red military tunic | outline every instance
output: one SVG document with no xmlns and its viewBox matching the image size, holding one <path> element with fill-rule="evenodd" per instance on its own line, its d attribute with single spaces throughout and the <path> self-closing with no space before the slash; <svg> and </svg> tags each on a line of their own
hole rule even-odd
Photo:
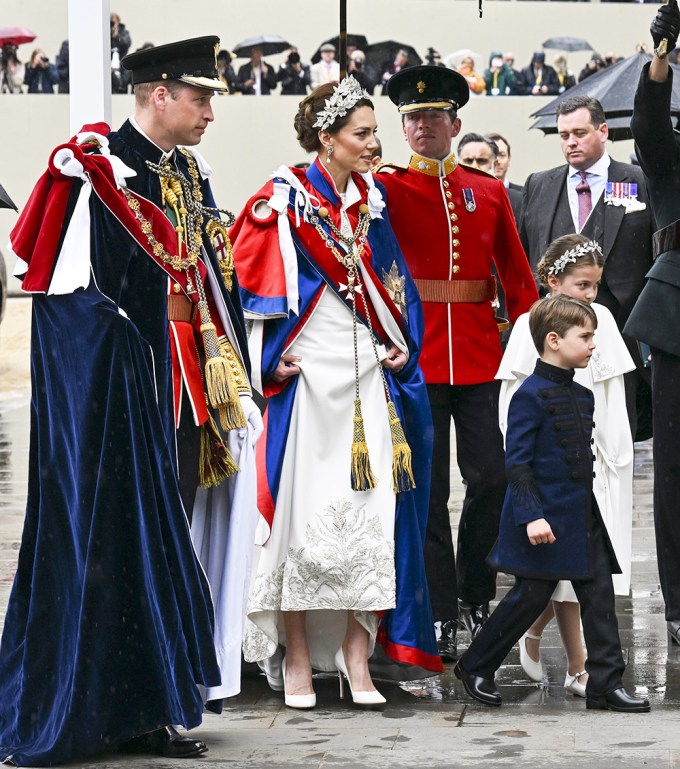
<svg viewBox="0 0 680 769">
<path fill-rule="evenodd" d="M 492 381 L 498 369 L 502 354 L 495 315 L 490 297 L 479 298 L 491 276 L 491 267 L 494 262 L 504 290 L 509 317 L 512 322 L 538 299 L 535 282 L 519 238 L 506 190 L 502 182 L 481 171 L 460 165 L 453 153 L 442 161 L 412 155 L 408 168 L 383 167 L 378 178 L 387 190 L 386 200 L 391 222 L 411 272 L 421 290 L 425 320 L 425 332 L 420 362 L 428 384 L 469 385 Z M 450 301 L 476 295 L 478 300 Z M 430 301 L 430 294 L 443 301 Z"/>
</svg>

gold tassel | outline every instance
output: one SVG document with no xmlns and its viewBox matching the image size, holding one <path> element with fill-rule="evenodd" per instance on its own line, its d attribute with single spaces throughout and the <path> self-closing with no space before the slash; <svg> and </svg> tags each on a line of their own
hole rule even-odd
<svg viewBox="0 0 680 769">
<path fill-rule="evenodd" d="M 208 422 L 201 426 L 199 472 L 199 485 L 204 488 L 209 488 L 217 485 L 241 469 L 233 458 L 227 446 L 220 436 L 217 426 L 210 416 Z"/>
<path fill-rule="evenodd" d="M 231 397 L 229 376 L 230 372 L 229 363 L 219 355 L 216 357 L 207 358 L 205 366 L 205 374 L 207 393 L 210 405 L 214 408 L 218 408 L 229 401 Z M 202 334 L 205 326 L 201 326 Z"/>
<path fill-rule="evenodd" d="M 412 470 L 412 456 L 410 447 L 407 442 L 405 434 L 393 401 L 389 400 L 387 404 L 393 448 L 393 490 L 397 493 L 410 490 L 416 487 Z"/>
<path fill-rule="evenodd" d="M 211 322 L 207 307 L 207 303 L 199 302 L 199 311 L 201 315 L 202 323 L 200 329 L 203 340 L 206 357 L 205 370 L 205 381 L 209 404 L 218 411 L 221 425 L 227 431 L 232 429 L 245 427 L 247 423 L 240 401 L 238 388 L 234 379 L 234 374 L 228 361 L 223 355 L 217 338 L 215 325 Z"/>
<path fill-rule="evenodd" d="M 355 411 L 353 422 L 353 441 L 351 449 L 352 464 L 351 465 L 351 484 L 353 490 L 361 491 L 375 488 L 377 481 L 371 470 L 367 445 L 365 436 L 363 420 L 361 409 L 361 400 L 357 397 L 354 402 Z"/>
</svg>

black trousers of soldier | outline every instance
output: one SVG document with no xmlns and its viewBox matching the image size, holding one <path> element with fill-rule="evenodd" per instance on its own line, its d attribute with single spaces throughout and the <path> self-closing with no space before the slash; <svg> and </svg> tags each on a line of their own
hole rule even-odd
<svg viewBox="0 0 680 769">
<path fill-rule="evenodd" d="M 599 522 L 593 520 L 591 539 L 592 579 L 571 581 L 580 604 L 584 637 L 588 653 L 585 668 L 589 675 L 587 693 L 596 696 L 607 694 L 622 686 L 622 677 L 625 666 L 621 650 L 609 556 L 605 546 Z M 466 672 L 491 679 L 513 647 L 547 605 L 558 581 L 517 577 L 515 584 L 492 613 L 459 661 Z"/>
<path fill-rule="evenodd" d="M 680 615 L 680 379 L 680 358 L 653 348 L 652 357 L 653 440 L 654 484 L 654 516 L 658 566 L 661 586 L 665 604 L 666 621 L 680 621 Z"/>
<path fill-rule="evenodd" d="M 434 426 L 432 482 L 425 550 L 425 561 L 434 621 L 458 618 L 458 598 L 470 604 L 484 604 L 495 598 L 496 574 L 484 563 L 497 537 L 499 519 L 506 488 L 503 442 L 498 422 L 498 401 L 500 382 L 494 381 L 477 385 L 456 385 L 436 384 L 427 386 Z M 454 552 L 448 507 L 450 487 L 450 420 L 454 420 L 458 466 L 467 488 L 458 530 L 457 563 Z"/>
</svg>

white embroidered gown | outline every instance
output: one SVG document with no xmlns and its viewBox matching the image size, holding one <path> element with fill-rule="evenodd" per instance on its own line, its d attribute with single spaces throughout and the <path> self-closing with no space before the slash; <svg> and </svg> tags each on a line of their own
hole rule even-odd
<svg viewBox="0 0 680 769">
<path fill-rule="evenodd" d="M 372 651 L 378 626 L 377 612 L 395 607 L 394 522 L 396 497 L 392 489 L 392 448 L 385 392 L 368 331 L 361 323 L 356 326 L 362 408 L 371 466 L 378 483 L 375 489 L 357 492 L 351 489 L 350 477 L 355 389 L 352 313 L 327 286 L 311 317 L 286 352 L 302 357 L 270 538 L 256 552 L 243 653 L 247 661 L 264 661 L 286 642 L 282 611 L 307 611 L 306 627 L 312 665 L 316 670 L 335 671 L 334 657 L 345 635 L 348 609 L 370 633 Z M 396 344 L 405 350 L 405 343 L 398 327 L 385 308 L 376 307 L 384 327 Z M 359 192 L 353 184 L 348 186 L 346 206 L 354 203 Z M 342 230 L 346 233 L 349 222 L 344 220 Z M 256 323 L 252 333 L 261 333 Z"/>
</svg>

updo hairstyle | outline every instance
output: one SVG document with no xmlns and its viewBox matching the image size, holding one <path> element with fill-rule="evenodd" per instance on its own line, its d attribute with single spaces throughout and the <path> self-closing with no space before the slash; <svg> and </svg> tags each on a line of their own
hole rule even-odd
<svg viewBox="0 0 680 769">
<path fill-rule="evenodd" d="M 581 234 L 573 233 L 559 237 L 551 242 L 539 262 L 536 269 L 537 275 L 541 284 L 547 291 L 550 287 L 548 282 L 549 271 L 558 259 L 568 251 L 587 244 L 590 239 Z M 579 256 L 576 262 L 567 262 L 564 267 L 555 277 L 560 279 L 582 266 L 604 267 L 604 258 L 601 250 L 587 251 Z"/>
<path fill-rule="evenodd" d="M 294 119 L 294 126 L 300 146 L 307 152 L 317 152 L 321 149 L 322 145 L 318 135 L 320 129 L 313 127 L 318 118 L 317 113 L 322 111 L 325 107 L 325 103 L 332 95 L 337 83 L 327 83 L 316 88 L 301 101 Z M 358 108 L 365 106 L 375 109 L 372 101 L 367 98 L 362 98 L 342 117 L 338 116 L 334 122 L 325 130 L 332 135 L 336 134 L 349 122 L 354 111 Z"/>
</svg>

